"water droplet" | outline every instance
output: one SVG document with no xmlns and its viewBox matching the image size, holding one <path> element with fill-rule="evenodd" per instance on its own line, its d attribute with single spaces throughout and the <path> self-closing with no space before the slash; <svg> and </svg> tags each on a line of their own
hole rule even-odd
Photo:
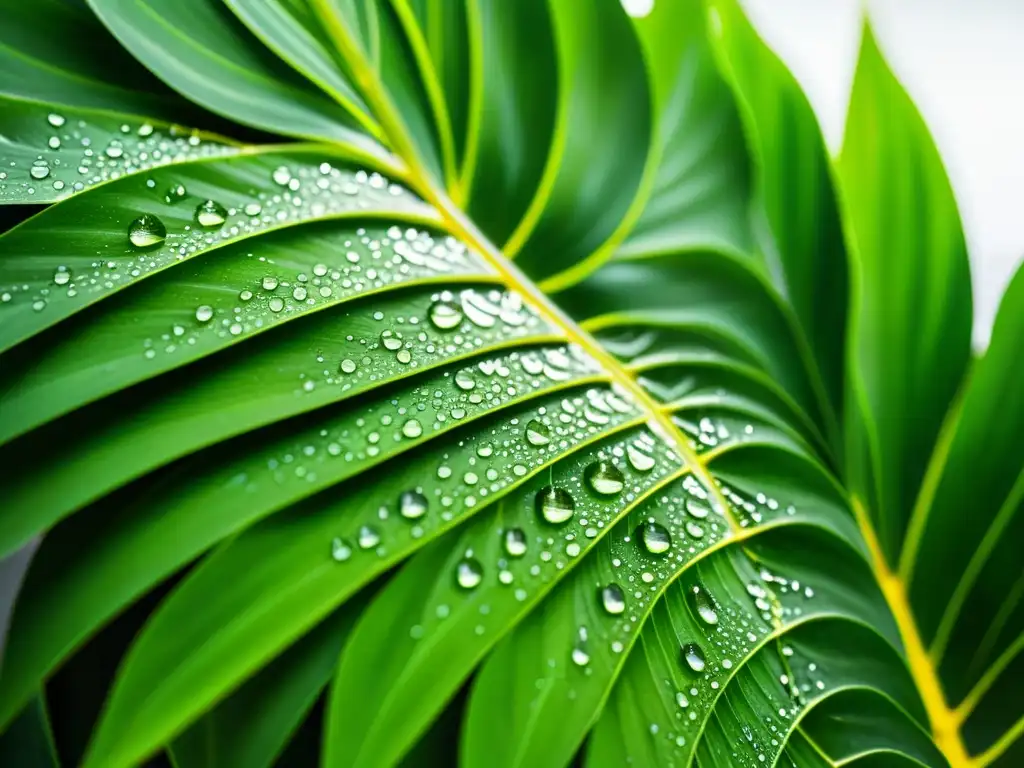
<svg viewBox="0 0 1024 768">
<path fill-rule="evenodd" d="M 415 419 L 411 419 L 406 421 L 402 428 L 402 433 L 409 438 L 418 438 L 422 433 L 422 427 L 419 421 Z"/>
<path fill-rule="evenodd" d="M 713 603 L 710 598 L 705 589 L 698 585 L 694 585 L 691 589 L 689 594 L 695 610 L 702 621 L 709 625 L 716 625 L 718 622 L 718 615 Z"/>
<path fill-rule="evenodd" d="M 61 144 L 60 138 L 56 136 L 52 136 L 48 141 L 48 145 L 50 148 L 55 150 L 60 148 Z"/>
<path fill-rule="evenodd" d="M 707 506 L 697 500 L 689 497 L 686 501 L 686 511 L 692 516 L 698 519 L 703 519 L 707 517 L 710 511 Z"/>
<path fill-rule="evenodd" d="M 439 329 L 444 330 L 449 330 L 458 326 L 464 317 L 461 308 L 453 302 L 441 300 L 432 304 L 429 310 L 429 317 L 433 325 Z"/>
<path fill-rule="evenodd" d="M 180 201 L 186 197 L 187 191 L 184 185 L 180 184 L 173 184 L 167 191 L 164 196 L 165 202 L 172 204 Z"/>
<path fill-rule="evenodd" d="M 54 274 L 53 280 L 56 285 L 61 286 L 68 284 L 71 278 L 71 274 L 66 267 L 58 267 Z"/>
<path fill-rule="evenodd" d="M 285 166 L 280 166 L 274 170 L 272 174 L 272 178 L 275 183 L 281 186 L 287 186 L 292 178 L 290 170 Z"/>
<path fill-rule="evenodd" d="M 242 290 L 239 295 L 239 299 L 244 302 L 251 300 L 253 296 L 252 292 L 248 290 Z"/>
<path fill-rule="evenodd" d="M 529 443 L 534 446 L 541 446 L 550 443 L 550 429 L 544 424 L 536 419 L 532 419 L 526 426 L 525 436 Z"/>
<path fill-rule="evenodd" d="M 281 312 L 284 308 L 284 300 L 279 297 L 274 297 L 269 300 L 268 304 L 268 308 L 274 313 Z"/>
<path fill-rule="evenodd" d="M 137 135 L 144 138 L 152 135 L 154 131 L 154 126 L 148 123 L 142 123 L 137 130 Z"/>
<path fill-rule="evenodd" d="M 195 210 L 195 219 L 198 224 L 205 228 L 216 228 L 221 226 L 225 223 L 227 216 L 227 211 L 223 206 L 212 200 L 206 200 L 197 206 Z"/>
<path fill-rule="evenodd" d="M 512 528 L 505 532 L 505 550 L 509 556 L 518 558 L 526 554 L 527 550 L 527 540 L 525 532 L 521 529 L 517 528 Z"/>
<path fill-rule="evenodd" d="M 421 517 L 427 512 L 428 506 L 428 500 L 421 492 L 409 490 L 402 493 L 399 498 L 399 511 L 402 517 L 409 519 L 416 519 Z"/>
<path fill-rule="evenodd" d="M 466 391 L 472 390 L 476 385 L 475 381 L 467 370 L 464 369 L 457 372 L 455 376 L 455 382 L 459 389 Z"/>
<path fill-rule="evenodd" d="M 678 706 L 683 709 L 687 708 L 689 705 L 689 701 L 685 695 L 681 690 L 676 693 L 675 699 Z"/>
<path fill-rule="evenodd" d="M 401 339 L 397 338 L 391 330 L 386 330 L 381 333 L 380 337 L 381 343 L 387 350 L 392 351 L 398 350 L 402 347 L 402 343 Z"/>
<path fill-rule="evenodd" d="M 297 301 L 305 301 L 307 297 L 308 293 L 307 289 L 303 286 L 299 285 L 294 288 L 292 292 L 293 298 Z"/>
<path fill-rule="evenodd" d="M 338 562 L 343 562 L 349 559 L 352 554 L 352 547 L 346 540 L 337 537 L 332 540 L 331 551 L 332 558 Z"/>
<path fill-rule="evenodd" d="M 671 547 L 671 536 L 668 530 L 663 526 L 658 523 L 649 521 L 641 525 L 638 533 L 638 537 L 642 543 L 647 552 L 658 555 L 666 553 Z"/>
<path fill-rule="evenodd" d="M 342 373 L 349 374 L 354 373 L 357 367 L 355 362 L 348 358 L 346 358 L 341 361 L 339 367 Z"/>
<path fill-rule="evenodd" d="M 628 445 L 626 449 L 628 459 L 632 467 L 639 472 L 646 472 L 652 469 L 655 463 L 655 459 L 651 456 L 632 445 Z"/>
<path fill-rule="evenodd" d="M 625 610 L 625 596 L 623 591 L 618 584 L 612 583 L 600 589 L 600 600 L 605 612 L 611 615 L 621 615 Z"/>
<path fill-rule="evenodd" d="M 687 521 L 685 525 L 686 531 L 693 537 L 698 539 L 703 537 L 705 532 L 703 528 L 692 521 Z"/>
<path fill-rule="evenodd" d="M 412 357 L 411 352 L 407 349 L 400 349 L 396 354 L 396 359 L 399 363 L 403 364 L 407 364 L 411 362 Z"/>
<path fill-rule="evenodd" d="M 32 303 L 32 309 L 37 312 L 42 311 L 46 306 L 46 300 L 38 299 Z"/>
<path fill-rule="evenodd" d="M 266 291 L 271 291 L 275 290 L 279 286 L 279 282 L 277 278 L 273 276 L 264 276 L 262 279 L 262 288 Z"/>
<path fill-rule="evenodd" d="M 705 656 L 700 646 L 695 643 L 687 643 L 682 650 L 683 658 L 689 668 L 693 671 L 698 673 L 704 670 L 705 666 Z"/>
<path fill-rule="evenodd" d="M 30 175 L 33 179 L 40 180 L 44 179 L 50 174 L 50 168 L 48 163 L 44 160 L 36 160 L 30 168 Z"/>
<path fill-rule="evenodd" d="M 578 666 L 586 666 L 590 660 L 590 656 L 587 647 L 587 631 L 585 627 L 579 627 L 577 640 L 571 653 L 571 660 Z"/>
<path fill-rule="evenodd" d="M 481 583 L 483 576 L 483 568 L 479 561 L 471 557 L 465 557 L 457 564 L 456 573 L 456 581 L 461 588 L 468 590 L 473 589 Z"/>
<path fill-rule="evenodd" d="M 65 119 L 62 115 L 55 113 L 50 113 L 47 118 L 48 123 L 53 127 L 58 128 L 62 127 L 65 123 Z"/>
<path fill-rule="evenodd" d="M 151 214 L 144 214 L 131 222 L 128 231 L 129 241 L 138 248 L 148 248 L 162 243 L 167 236 L 166 228 L 159 218 Z"/>
<path fill-rule="evenodd" d="M 380 535 L 374 528 L 368 525 L 364 525 L 359 528 L 357 539 L 358 546 L 364 550 L 370 549 L 377 546 L 380 542 Z"/>
<path fill-rule="evenodd" d="M 117 159 L 123 156 L 124 152 L 123 147 L 119 141 L 112 141 L 104 150 L 106 156 L 112 159 Z"/>
<path fill-rule="evenodd" d="M 586 468 L 585 475 L 591 488 L 600 495 L 614 495 L 620 493 L 623 489 L 625 481 L 624 475 L 613 462 L 601 460 L 593 463 Z"/>
<path fill-rule="evenodd" d="M 543 519 L 552 524 L 561 524 L 567 522 L 575 513 L 575 502 L 571 495 L 564 489 L 551 486 L 546 486 L 536 494 L 536 508 Z"/>
<path fill-rule="evenodd" d="M 196 320 L 201 323 L 209 322 L 213 318 L 214 310 L 208 305 L 201 305 L 196 309 L 195 314 Z"/>
</svg>

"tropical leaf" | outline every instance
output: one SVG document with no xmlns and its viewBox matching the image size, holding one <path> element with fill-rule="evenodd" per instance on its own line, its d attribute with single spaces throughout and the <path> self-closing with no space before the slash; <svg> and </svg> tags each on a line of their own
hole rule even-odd
<svg viewBox="0 0 1024 768">
<path fill-rule="evenodd" d="M 1023 491 L 1016 339 L 1024 329 L 1024 276 L 1007 290 L 987 354 L 969 367 L 970 274 L 954 198 L 927 130 L 866 31 L 841 158 L 831 161 L 805 96 L 732 0 L 632 3 L 547 0 L 219 0 L 8 3 L 0 36 L 0 196 L 9 225 L 0 238 L 0 554 L 43 538 L 18 597 L 0 677 L 0 753 L 11 763 L 122 768 L 162 759 L 182 768 L 214 766 L 561 765 L 1013 765 L 1020 757 L 1024 572 L 1016 548 Z"/>
</svg>

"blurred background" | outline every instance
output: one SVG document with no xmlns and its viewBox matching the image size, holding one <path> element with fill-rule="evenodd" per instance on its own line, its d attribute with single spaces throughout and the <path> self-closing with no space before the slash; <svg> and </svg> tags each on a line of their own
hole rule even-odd
<svg viewBox="0 0 1024 768">
<path fill-rule="evenodd" d="M 807 93 L 834 153 L 841 145 L 846 106 L 856 58 L 863 10 L 867 9 L 884 52 L 924 116 L 942 153 L 960 208 L 972 261 L 975 319 L 974 342 L 978 349 L 986 345 L 1000 296 L 1024 255 L 1024 50 L 1024 0 L 740 0 L 763 36 L 789 66 Z"/>
</svg>

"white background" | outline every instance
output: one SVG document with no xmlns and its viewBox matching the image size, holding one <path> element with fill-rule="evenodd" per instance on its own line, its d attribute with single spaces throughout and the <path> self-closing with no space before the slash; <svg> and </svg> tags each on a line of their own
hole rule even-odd
<svg viewBox="0 0 1024 768">
<path fill-rule="evenodd" d="M 986 344 L 1000 296 L 1024 254 L 1024 0 L 740 0 L 763 36 L 789 66 L 808 93 L 833 152 L 839 149 L 865 5 L 884 54 L 925 117 L 942 155 L 960 207 L 972 262 L 976 325 L 974 336 L 976 347 Z"/>
</svg>

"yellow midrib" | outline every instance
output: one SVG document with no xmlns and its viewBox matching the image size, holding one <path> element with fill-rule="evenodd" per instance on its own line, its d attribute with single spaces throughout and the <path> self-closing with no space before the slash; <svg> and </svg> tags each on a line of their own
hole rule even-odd
<svg viewBox="0 0 1024 768">
<path fill-rule="evenodd" d="M 960 732 L 961 719 L 955 709 L 949 706 L 934 664 L 919 633 L 903 580 L 888 564 L 862 501 L 855 494 L 850 501 L 860 530 L 869 550 L 873 572 L 898 627 L 910 671 L 925 708 L 934 741 L 949 762 L 951 768 L 978 768 L 982 762 L 969 756 Z"/>
</svg>

